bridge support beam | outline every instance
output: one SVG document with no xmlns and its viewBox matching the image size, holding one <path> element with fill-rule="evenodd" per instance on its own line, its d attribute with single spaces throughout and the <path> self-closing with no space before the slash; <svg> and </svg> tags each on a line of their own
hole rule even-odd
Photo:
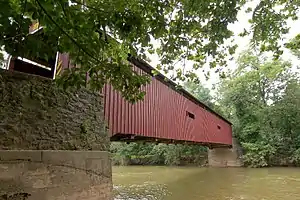
<svg viewBox="0 0 300 200">
<path fill-rule="evenodd" d="M 237 142 L 235 138 L 233 138 L 233 144 L 232 148 L 224 148 L 226 147 L 221 148 L 217 148 L 209 149 L 208 154 L 208 165 L 211 167 L 239 167 L 243 166 L 243 162 L 241 157 L 242 155 L 241 148 Z"/>
</svg>

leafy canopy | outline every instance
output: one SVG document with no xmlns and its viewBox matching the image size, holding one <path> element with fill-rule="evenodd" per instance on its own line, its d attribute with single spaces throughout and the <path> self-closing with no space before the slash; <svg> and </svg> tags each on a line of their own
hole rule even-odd
<svg viewBox="0 0 300 200">
<path fill-rule="evenodd" d="M 210 90 L 201 84 L 202 83 L 196 84 L 192 82 L 185 82 L 183 85 L 184 88 L 189 92 L 196 98 L 200 101 L 208 106 L 208 107 L 213 108 L 214 108 L 214 104 L 212 102 L 213 98 L 210 93 Z"/>
<path fill-rule="evenodd" d="M 260 54 L 256 55 L 250 51 L 246 51 L 238 58 L 238 68 L 225 80 L 223 80 L 220 90 L 222 108 L 226 109 L 226 113 L 231 113 L 230 119 L 233 124 L 233 130 L 234 134 L 242 144 L 245 151 L 244 158 L 245 164 L 255 167 L 262 167 L 272 165 L 300 165 L 300 127 L 298 122 L 300 118 L 300 80 L 295 72 L 291 71 L 291 63 L 279 59 L 274 61 L 262 57 Z"/>
<path fill-rule="evenodd" d="M 161 66 L 156 69 L 165 71 L 174 70 L 174 65 L 181 61 L 193 61 L 193 68 L 197 70 L 210 59 L 210 68 L 221 68 L 226 66 L 227 56 L 233 54 L 236 47 L 232 42 L 227 45 L 223 42 L 233 37 L 233 32 L 228 29 L 228 25 L 237 21 L 237 14 L 245 4 L 247 0 L 154 0 L 150 2 L 142 0 L 18 0 L 0 1 L 0 44 L 6 52 L 14 56 L 19 55 L 25 57 L 29 55 L 47 58 L 52 52 L 69 52 L 73 62 L 81 66 L 80 68 L 72 69 L 73 78 L 64 79 L 64 81 L 70 80 L 73 85 L 80 85 L 86 84 L 84 80 L 87 72 L 90 78 L 89 83 L 93 89 L 100 89 L 105 82 L 110 82 L 115 89 L 119 90 L 126 99 L 133 101 L 143 98 L 144 93 L 140 90 L 141 86 L 146 84 L 149 80 L 147 76 L 138 74 L 132 70 L 131 66 L 127 63 L 128 54 L 135 57 L 146 59 L 146 52 L 155 53 L 160 57 Z M 248 13 L 252 11 L 251 30 L 246 30 L 241 35 L 253 34 L 253 44 L 261 46 L 261 50 L 273 50 L 278 56 L 282 52 L 279 41 L 288 31 L 286 20 L 290 19 L 296 20 L 299 7 L 299 0 L 290 1 L 280 0 L 263 0 L 253 10 L 247 9 Z M 48 43 L 36 37 L 28 35 L 28 28 L 32 21 L 37 19 L 44 28 L 44 35 L 47 39 Z M 185 65 L 181 68 L 177 69 L 175 79 L 197 82 L 197 77 L 193 70 L 185 70 Z M 159 45 L 153 46 L 153 41 Z"/>
</svg>

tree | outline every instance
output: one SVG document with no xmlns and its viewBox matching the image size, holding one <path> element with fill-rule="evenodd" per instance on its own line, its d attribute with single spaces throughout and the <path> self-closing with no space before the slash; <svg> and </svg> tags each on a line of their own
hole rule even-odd
<svg viewBox="0 0 300 200">
<path fill-rule="evenodd" d="M 228 29 L 228 25 L 237 21 L 237 14 L 247 2 L 246 0 L 194 0 L 190 1 L 184 0 L 155 0 L 150 3 L 143 0 L 57 0 L 9 0 L 0 2 L 1 9 L 0 14 L 0 45 L 5 51 L 14 56 L 36 56 L 46 58 L 52 53 L 57 51 L 64 52 L 69 52 L 73 62 L 82 66 L 68 72 L 74 75 L 69 84 L 82 85 L 86 82 L 76 80 L 85 78 L 88 72 L 90 78 L 89 83 L 95 89 L 100 89 L 105 82 L 110 82 L 115 89 L 119 90 L 126 99 L 133 101 L 143 98 L 144 93 L 140 90 L 141 86 L 147 84 L 150 79 L 146 76 L 135 73 L 127 62 L 128 56 L 146 59 L 146 52 L 157 53 L 162 64 L 156 68 L 165 72 L 172 70 L 176 71 L 175 79 L 194 81 L 198 80 L 193 70 L 184 70 L 186 61 L 194 61 L 193 69 L 200 69 L 206 61 L 210 60 L 210 67 L 218 70 L 226 65 L 227 56 L 234 53 L 236 46 L 232 42 L 225 44 L 233 35 L 232 31 Z M 279 42 L 289 30 L 286 23 L 288 19 L 296 20 L 299 7 L 299 1 L 265 0 L 260 2 L 252 11 L 249 7 L 246 12 L 252 12 L 251 30 L 245 30 L 241 35 L 253 34 L 252 43 L 264 51 L 270 50 L 275 52 L 276 58 L 283 52 Z M 36 19 L 44 28 L 44 36 L 48 42 L 28 34 L 28 26 Z M 175 69 L 174 64 L 182 62 L 183 67 Z M 156 41 L 159 47 L 154 47 L 152 41 Z"/>
<path fill-rule="evenodd" d="M 157 145 L 153 143 L 132 143 L 128 144 L 120 142 L 112 142 L 111 145 L 112 159 L 114 164 L 123 165 L 137 164 L 142 165 L 180 165 L 184 164 L 193 165 L 202 165 L 206 160 L 207 151 L 206 147 L 198 145 L 170 144 L 165 144 L 161 143 Z"/>
<path fill-rule="evenodd" d="M 299 166 L 300 162 L 300 126 L 298 122 L 300 118 L 300 84 L 298 79 L 292 79 L 287 82 L 285 91 L 281 100 L 275 105 L 270 108 L 270 116 L 273 116 L 268 119 L 270 126 L 271 130 L 273 133 L 270 137 L 270 141 L 274 143 L 276 147 L 276 158 L 281 160 L 280 164 L 293 164 Z"/>
<path fill-rule="evenodd" d="M 290 70 L 291 63 L 281 60 L 270 60 L 260 55 L 256 55 L 251 51 L 246 51 L 239 57 L 238 64 L 238 68 L 225 80 L 224 80 L 220 89 L 222 97 L 222 104 L 227 110 L 231 114 L 230 118 L 233 124 L 234 135 L 238 138 L 246 152 L 244 157 L 246 164 L 256 167 L 261 167 L 271 165 L 282 165 L 299 164 L 300 130 L 297 123 L 300 119 L 299 98 L 299 80 L 295 74 Z"/>
<path fill-rule="evenodd" d="M 200 101 L 207 105 L 208 106 L 212 108 L 214 106 L 212 102 L 213 99 L 210 93 L 210 90 L 202 85 L 201 83 L 197 84 L 196 84 L 192 82 L 185 82 L 183 85 L 184 88 L 189 92 L 196 98 Z"/>
<path fill-rule="evenodd" d="M 298 59 L 300 59 L 300 34 L 298 35 L 287 44 L 287 46 Z"/>
</svg>

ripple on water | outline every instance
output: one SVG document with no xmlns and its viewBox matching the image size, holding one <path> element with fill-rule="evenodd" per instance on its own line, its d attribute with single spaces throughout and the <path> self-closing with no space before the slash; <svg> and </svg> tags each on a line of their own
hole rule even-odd
<svg viewBox="0 0 300 200">
<path fill-rule="evenodd" d="M 164 198 L 168 193 L 165 185 L 159 184 L 144 183 L 142 184 L 136 184 L 124 186 L 122 185 L 114 185 L 114 200 L 159 200 L 164 199 Z"/>
</svg>

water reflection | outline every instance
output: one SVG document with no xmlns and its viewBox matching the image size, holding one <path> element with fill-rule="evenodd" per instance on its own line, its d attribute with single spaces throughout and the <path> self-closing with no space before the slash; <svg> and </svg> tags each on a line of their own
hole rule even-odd
<svg viewBox="0 0 300 200">
<path fill-rule="evenodd" d="M 252 169 L 238 168 L 226 168 L 222 169 L 204 168 L 183 168 L 161 167 L 113 167 L 114 192 L 116 200 L 197 200 L 199 199 L 208 200 L 295 200 L 300 199 L 300 176 L 299 169 L 293 168 Z"/>
</svg>

